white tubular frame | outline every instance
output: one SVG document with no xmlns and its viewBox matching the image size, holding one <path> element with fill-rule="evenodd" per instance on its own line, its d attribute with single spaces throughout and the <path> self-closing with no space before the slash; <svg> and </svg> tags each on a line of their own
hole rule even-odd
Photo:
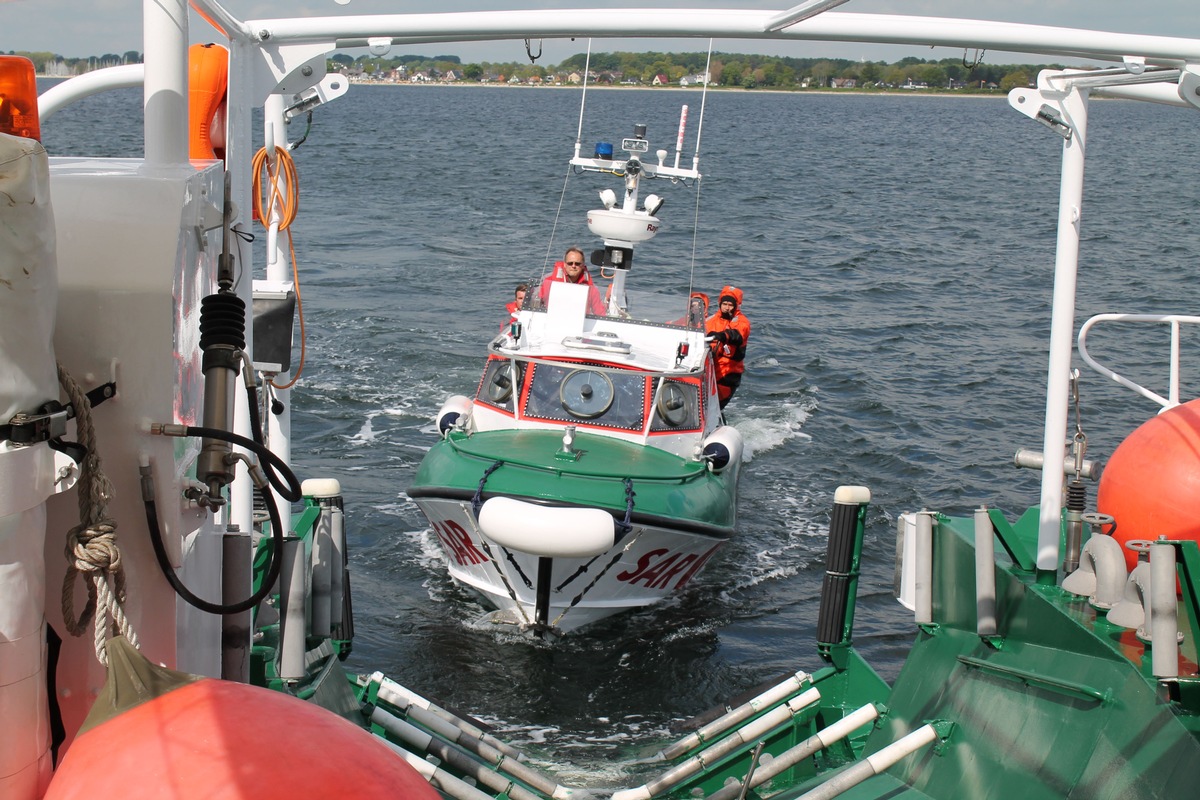
<svg viewBox="0 0 1200 800">
<path fill-rule="evenodd" d="M 1082 360 L 1097 372 L 1157 403 L 1165 409 L 1180 405 L 1179 382 L 1180 333 L 1182 324 L 1200 324 L 1200 316 L 1181 315 L 1127 314 L 1098 314 L 1090 318 L 1081 326 L 1077 339 L 1079 353 Z M 1158 394 L 1104 366 L 1091 356 L 1086 347 L 1087 334 L 1096 325 L 1103 322 L 1158 323 L 1167 323 L 1170 327 L 1170 354 L 1167 397 Z"/>
</svg>

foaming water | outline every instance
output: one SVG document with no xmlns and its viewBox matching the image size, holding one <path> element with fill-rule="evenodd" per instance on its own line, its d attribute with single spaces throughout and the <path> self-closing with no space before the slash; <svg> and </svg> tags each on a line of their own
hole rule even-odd
<svg viewBox="0 0 1200 800">
<path fill-rule="evenodd" d="M 435 538 L 405 491 L 435 434 L 431 419 L 448 394 L 472 394 L 513 285 L 536 274 L 569 244 L 593 242 L 583 219 L 605 182 L 572 175 L 553 242 L 550 238 L 578 116 L 579 95 L 571 91 L 353 86 L 345 98 L 317 111 L 309 139 L 294 154 L 303 190 L 295 234 L 308 336 L 304 374 L 291 397 L 298 473 L 339 478 L 344 488 L 358 638 L 349 664 L 365 672 L 378 669 L 415 690 L 484 720 L 568 783 L 614 787 L 642 783 L 659 769 L 635 762 L 673 739 L 679 722 L 777 676 L 820 666 L 812 645 L 833 493 L 840 484 L 867 485 L 872 494 L 854 640 L 886 679 L 895 676 L 914 626 L 891 596 L 895 518 L 922 507 L 960 514 L 986 502 L 1015 515 L 1036 502 L 1040 475 L 1010 466 L 1017 447 L 1040 447 L 1061 141 L 999 100 L 717 92 L 707 98 L 695 263 L 691 259 L 697 190 L 662 185 L 664 230 L 640 250 L 631 280 L 714 291 L 731 282 L 743 288 L 752 328 L 746 377 L 726 416 L 746 437 L 738 533 L 682 593 L 653 608 L 607 621 L 551 644 L 479 620 L 487 608 L 447 578 Z M 1194 223 L 1199 153 L 1177 146 L 1194 132 L 1193 118 L 1177 109 L 1113 101 L 1092 101 L 1077 320 L 1102 312 L 1185 313 L 1199 306 L 1200 227 Z M 693 91 L 588 91 L 584 144 L 617 140 L 644 122 L 653 147 L 673 145 L 681 103 L 689 103 L 694 132 L 700 96 Z M 1082 411 L 1091 454 L 1102 458 L 1154 408 L 1085 370 Z M 125 91 L 109 98 L 130 115 L 92 106 L 63 110 L 44 130 L 47 148 L 84 139 L 97 154 L 128 155 L 133 139 L 105 133 L 108 120 L 137 118 L 138 94 Z M 1122 339 L 1097 330 L 1093 349 L 1155 388 L 1165 377 L 1165 342 L 1150 330 Z M 1195 396 L 1195 374 L 1184 373 L 1184 395 Z"/>
</svg>

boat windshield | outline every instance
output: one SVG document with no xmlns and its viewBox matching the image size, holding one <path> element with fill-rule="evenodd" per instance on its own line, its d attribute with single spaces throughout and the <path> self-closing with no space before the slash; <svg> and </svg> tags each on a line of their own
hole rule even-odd
<svg viewBox="0 0 1200 800">
<path fill-rule="evenodd" d="M 663 293 L 648 291 L 631 290 L 626 292 L 627 298 L 626 310 L 632 320 L 699 329 L 703 329 L 707 315 L 707 299 L 697 292 L 693 294 L 690 303 L 682 293 Z"/>
<path fill-rule="evenodd" d="M 524 415 L 529 418 L 589 424 L 626 430 L 640 431 L 644 424 L 646 377 L 643 373 L 596 370 L 583 363 L 539 363 L 534 365 L 528 396 L 524 408 Z"/>
<path fill-rule="evenodd" d="M 685 294 L 640 290 L 626 290 L 625 314 L 622 318 L 630 321 L 690 328 L 700 330 L 704 329 L 708 311 L 708 298 L 701 293 L 693 293 L 689 303 Z M 535 311 L 543 311 L 537 305 L 536 300 L 527 295 L 525 307 Z M 601 296 L 607 296 L 607 287 L 600 288 Z"/>
</svg>

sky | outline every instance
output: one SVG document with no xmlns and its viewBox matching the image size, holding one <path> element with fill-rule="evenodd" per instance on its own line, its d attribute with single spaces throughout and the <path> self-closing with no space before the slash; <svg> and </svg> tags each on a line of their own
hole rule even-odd
<svg viewBox="0 0 1200 800">
<path fill-rule="evenodd" d="M 1200 3 L 1196 0 L 980 0 L 850 0 L 835 11 L 871 13 L 898 13 L 969 18 L 1200 38 Z M 0 51 L 51 51 L 68 58 L 143 50 L 140 19 L 142 0 L 0 0 Z M 641 7 L 690 7 L 787 9 L 800 0 L 691 0 L 608 0 L 469 0 L 225 0 L 224 7 L 241 20 L 285 16 L 332 16 L 347 13 L 416 13 L 524 8 Z M 893 61 L 908 56 L 933 59 L 962 56 L 961 51 L 939 48 L 800 42 L 716 40 L 714 50 L 802 57 L 822 57 Z M 522 41 L 394 47 L 390 54 L 458 55 L 465 61 L 522 61 L 527 57 Z M 593 52 L 621 50 L 704 51 L 707 40 L 596 40 Z M 586 41 L 545 40 L 541 64 L 555 64 L 586 49 Z M 192 33 L 194 41 L 216 41 L 217 37 L 206 24 L 193 22 Z M 993 53 L 986 59 L 993 63 L 1011 63 L 1029 58 L 997 59 Z"/>
</svg>

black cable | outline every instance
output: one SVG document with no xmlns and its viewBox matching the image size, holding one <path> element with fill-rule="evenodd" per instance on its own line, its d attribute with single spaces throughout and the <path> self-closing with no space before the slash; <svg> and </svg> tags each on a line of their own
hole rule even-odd
<svg viewBox="0 0 1200 800">
<path fill-rule="evenodd" d="M 254 441 L 261 445 L 265 445 L 262 429 L 261 414 L 259 406 L 258 393 L 256 384 L 252 383 L 246 386 L 250 423 L 250 427 Z"/>
<path fill-rule="evenodd" d="M 285 462 L 276 454 L 258 442 L 240 435 L 219 429 L 193 426 L 184 426 L 184 435 L 205 438 L 212 438 L 240 446 L 252 451 L 259 457 L 261 466 L 272 487 L 288 502 L 298 502 L 302 496 L 302 490 L 299 480 Z M 286 486 L 275 471 L 283 474 Z"/>
<path fill-rule="evenodd" d="M 151 540 L 156 559 L 164 576 L 177 594 L 195 608 L 212 614 L 227 615 L 244 612 L 258 605 L 272 590 L 280 573 L 284 542 L 283 528 L 277 505 L 272 494 L 264 488 L 258 489 L 270 516 L 273 550 L 269 568 L 261 586 L 255 593 L 245 600 L 232 604 L 215 603 L 202 599 L 190 591 L 182 582 L 168 559 L 158 523 L 156 504 L 152 497 L 144 499 L 144 503 Z"/>
<path fill-rule="evenodd" d="M 168 558 L 162 540 L 153 493 L 144 490 L 144 501 L 152 545 L 161 570 L 169 583 L 178 595 L 191 605 L 208 613 L 224 615 L 240 613 L 258 605 L 272 589 L 280 573 L 284 539 L 282 520 L 273 494 L 263 486 L 258 491 L 269 514 L 272 531 L 273 552 L 264 582 L 250 598 L 233 604 L 223 604 L 207 601 L 192 593 L 180 580 Z M 184 436 L 215 439 L 243 447 L 255 453 L 271 487 L 288 502 L 295 502 L 301 499 L 303 494 L 300 482 L 287 464 L 264 444 L 261 429 L 261 418 L 257 406 L 257 391 L 252 387 L 248 387 L 251 424 L 253 439 L 216 428 L 184 426 Z"/>
</svg>

